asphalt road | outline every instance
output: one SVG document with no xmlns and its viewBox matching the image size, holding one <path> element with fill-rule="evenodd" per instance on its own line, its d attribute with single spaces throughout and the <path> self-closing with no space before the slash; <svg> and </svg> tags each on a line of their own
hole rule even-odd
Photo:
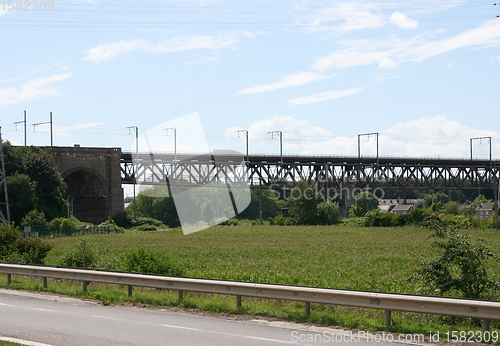
<svg viewBox="0 0 500 346">
<path fill-rule="evenodd" d="M 239 321 L 216 317 L 209 317 L 196 314 L 168 310 L 115 306 L 102 306 L 97 303 L 59 296 L 21 292 L 0 289 L 0 336 L 11 337 L 59 346 L 88 345 L 96 346 L 103 345 L 172 345 L 181 346 L 188 345 L 213 346 L 236 345 L 240 346 L 295 345 L 373 345 L 373 340 L 354 336 L 348 331 L 320 328 L 282 322 L 273 322 L 253 320 Z M 381 345 L 402 345 L 398 343 L 376 342 Z"/>
</svg>

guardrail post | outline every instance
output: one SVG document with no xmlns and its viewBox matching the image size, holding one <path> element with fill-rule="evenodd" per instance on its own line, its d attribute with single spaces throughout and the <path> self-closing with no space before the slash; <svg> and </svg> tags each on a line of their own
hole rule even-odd
<svg viewBox="0 0 500 346">
<path fill-rule="evenodd" d="M 43 277 L 43 287 L 46 288 L 48 287 L 47 282 L 47 277 Z"/>
<path fill-rule="evenodd" d="M 307 302 L 306 300 L 305 305 L 305 314 L 306 316 L 310 316 L 310 302 Z"/>
<path fill-rule="evenodd" d="M 83 281 L 83 292 L 86 293 L 87 291 L 87 287 L 89 283 L 88 281 Z"/>
<path fill-rule="evenodd" d="M 241 308 L 241 297 L 242 296 L 238 295 L 236 297 L 236 305 L 237 309 Z"/>
<path fill-rule="evenodd" d="M 486 319 L 483 319 L 483 333 L 489 332 L 490 330 L 490 320 Z"/>
<path fill-rule="evenodd" d="M 391 326 L 391 312 L 393 311 L 389 310 L 385 310 L 385 322 L 386 326 Z"/>
<path fill-rule="evenodd" d="M 10 285 L 12 281 L 11 274 L 7 274 L 7 285 Z"/>
<path fill-rule="evenodd" d="M 133 286 L 132 285 L 128 285 L 127 292 L 127 296 L 129 297 L 133 296 L 132 295 Z"/>
<path fill-rule="evenodd" d="M 182 290 L 178 290 L 178 299 L 180 303 L 183 299 L 183 292 Z"/>
</svg>

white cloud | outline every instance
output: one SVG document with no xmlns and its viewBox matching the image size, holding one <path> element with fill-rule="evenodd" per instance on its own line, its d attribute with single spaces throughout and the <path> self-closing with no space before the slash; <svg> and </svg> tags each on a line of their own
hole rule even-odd
<svg viewBox="0 0 500 346">
<path fill-rule="evenodd" d="M 331 78 L 336 75 L 322 76 L 312 72 L 302 72 L 296 74 L 290 75 L 286 75 L 281 78 L 281 81 L 269 84 L 246 88 L 242 90 L 237 92 L 236 95 L 243 94 L 250 94 L 266 92 L 278 89 L 290 87 L 303 85 L 312 82 L 325 79 Z"/>
<path fill-rule="evenodd" d="M 499 57 L 498 55 L 497 60 L 500 61 L 500 56 Z"/>
<path fill-rule="evenodd" d="M 397 123 L 388 129 L 379 131 L 379 156 L 462 158 L 469 157 L 470 153 L 469 141 L 471 137 L 492 137 L 493 149 L 494 154 L 500 152 L 500 133 L 495 131 L 488 131 L 472 129 L 442 115 L 429 117 Z M 288 116 L 280 116 L 274 115 L 272 118 L 252 123 L 249 129 L 249 135 L 253 144 L 258 147 L 268 148 L 272 142 L 268 131 L 277 130 L 283 131 L 283 150 L 288 154 L 347 156 L 357 156 L 357 136 L 334 136 L 329 130 L 314 126 L 306 120 L 298 120 Z M 376 156 L 376 137 L 361 137 L 360 147 L 362 156 Z M 473 142 L 474 158 L 489 158 L 489 140 Z M 239 130 L 239 128 L 226 129 L 226 136 L 235 143 L 244 143 L 242 138 L 238 139 L 235 130 Z"/>
<path fill-rule="evenodd" d="M 70 126 L 65 127 L 59 126 L 54 126 L 54 133 L 62 137 L 66 137 L 70 135 L 75 130 L 80 130 L 84 129 L 97 128 L 101 126 L 107 124 L 105 123 L 101 123 L 98 122 L 94 123 L 87 123 Z"/>
<path fill-rule="evenodd" d="M 249 139 L 254 143 L 271 143 L 268 141 L 272 140 L 272 136 L 267 132 L 274 131 L 282 131 L 283 137 L 288 140 L 292 139 L 296 141 L 301 142 L 312 136 L 313 138 L 329 137 L 333 134 L 328 130 L 314 126 L 308 121 L 304 119 L 300 120 L 294 118 L 290 116 L 273 115 L 272 119 L 267 119 L 260 121 L 253 122 L 248 129 Z M 234 131 L 241 130 L 240 128 L 229 128 L 225 130 L 226 137 L 233 141 L 238 141 L 238 134 Z M 277 137 L 275 133 L 273 137 Z"/>
<path fill-rule="evenodd" d="M 408 18 L 406 15 L 396 11 L 391 15 L 390 19 L 390 23 L 399 27 L 407 29 L 414 29 L 418 27 L 418 23 L 416 20 Z"/>
<path fill-rule="evenodd" d="M 106 44 L 102 44 L 90 49 L 86 51 L 86 56 L 82 59 L 96 62 L 111 60 L 125 53 L 144 47 L 147 41 L 140 40 L 126 41 L 122 40 L 116 43 Z"/>
<path fill-rule="evenodd" d="M 446 65 L 448 69 L 452 69 L 456 66 L 454 64 L 450 62 L 451 63 L 447 63 L 447 65 Z"/>
<path fill-rule="evenodd" d="M 205 58 L 195 61 L 190 62 L 186 62 L 183 64 L 188 65 L 192 65 L 208 63 L 213 63 L 218 62 L 221 60 L 217 57 L 207 57 L 209 58 Z"/>
<path fill-rule="evenodd" d="M 345 3 L 331 6 L 310 16 L 307 27 L 309 31 L 332 31 L 341 33 L 356 30 L 377 28 L 385 25 L 386 21 L 386 17 L 379 13 L 374 13 L 376 5 L 364 4 L 363 9 L 359 10 L 359 6 L 355 6 L 351 3 Z M 341 24 L 335 26 L 322 24 L 329 23 L 338 22 Z"/>
<path fill-rule="evenodd" d="M 60 95 L 57 87 L 49 87 L 49 85 L 72 77 L 72 73 L 65 73 L 44 78 L 35 79 L 29 80 L 21 86 L 2 88 L 0 90 L 0 107 L 10 104 L 13 104 L 25 101 L 38 99 Z"/>
<path fill-rule="evenodd" d="M 168 40 L 164 40 L 156 44 L 152 44 L 144 40 L 120 41 L 116 43 L 106 44 L 102 44 L 90 49 L 85 52 L 84 60 L 88 60 L 96 62 L 111 60 L 123 54 L 136 50 L 142 50 L 148 53 L 160 53 L 181 51 L 197 49 L 218 49 L 227 47 L 236 44 L 240 40 L 232 35 L 220 35 L 218 36 L 197 36 L 181 37 Z"/>
<path fill-rule="evenodd" d="M 333 67 L 340 68 L 338 69 L 361 65 L 365 65 L 380 64 L 385 59 L 390 59 L 391 52 L 377 51 L 368 45 L 368 40 L 357 40 L 356 42 L 348 41 L 341 42 L 341 44 L 348 46 L 352 44 L 352 46 L 345 49 L 342 49 L 323 58 L 318 59 L 313 65 L 313 69 L 318 70 L 323 72 L 328 70 Z M 367 44 L 363 47 L 363 43 Z"/>
<path fill-rule="evenodd" d="M 399 76 L 401 75 L 393 76 L 389 75 L 389 74 L 388 74 L 383 73 L 379 74 L 375 77 L 378 82 L 384 82 L 393 79 L 401 77 Z"/>
<path fill-rule="evenodd" d="M 491 20 L 478 27 L 450 37 L 441 39 L 433 39 L 436 35 L 445 33 L 447 31 L 440 30 L 433 32 L 426 32 L 407 39 L 375 40 L 346 40 L 338 42 L 342 48 L 327 56 L 317 59 L 313 64 L 312 69 L 323 72 L 333 68 L 344 68 L 363 65 L 376 65 L 380 68 L 394 68 L 398 62 L 420 62 L 428 58 L 463 48 L 483 48 L 500 46 L 500 20 Z"/>
<path fill-rule="evenodd" d="M 399 64 L 396 61 L 390 58 L 384 58 L 379 62 L 379 66 L 377 67 L 385 69 L 390 69 L 395 67 Z"/>
<path fill-rule="evenodd" d="M 296 98 L 288 101 L 288 105 L 300 105 L 314 103 L 333 99 L 351 95 L 359 93 L 363 91 L 364 87 L 359 87 L 340 91 L 330 91 L 308 96 Z"/>
</svg>

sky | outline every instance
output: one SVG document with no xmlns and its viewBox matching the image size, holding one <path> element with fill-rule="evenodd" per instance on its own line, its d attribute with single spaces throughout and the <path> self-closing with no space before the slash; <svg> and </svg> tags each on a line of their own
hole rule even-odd
<svg viewBox="0 0 500 346">
<path fill-rule="evenodd" d="M 69 1 L 34 1 L 10 7 L 7 0 L 0 3 L 0 123 L 3 139 L 18 145 L 24 145 L 24 127 L 23 112 L 27 114 L 27 145 L 50 145 L 50 111 L 53 117 L 53 142 L 55 146 L 118 147 L 125 151 L 134 150 L 135 131 L 126 127 L 137 126 L 140 135 L 149 132 L 161 145 L 149 149 L 155 151 L 174 151 L 173 130 L 161 132 L 163 124 L 175 124 L 177 152 L 202 152 L 208 149 L 197 140 L 204 136 L 209 150 L 234 150 L 245 153 L 245 130 L 249 131 L 249 153 L 280 154 L 279 134 L 271 131 L 282 131 L 282 154 L 356 156 L 359 134 L 361 156 L 376 155 L 377 137 L 367 133 L 378 133 L 379 155 L 405 157 L 470 157 L 470 138 L 491 137 L 492 158 L 500 158 L 500 17 L 500 5 L 492 1 L 431 0 L 425 1 L 357 1 L 283 0 L 250 2 L 221 0 Z M 473 158 L 489 158 L 490 139 L 474 139 Z M 200 124 L 189 123 L 196 114 Z"/>
</svg>

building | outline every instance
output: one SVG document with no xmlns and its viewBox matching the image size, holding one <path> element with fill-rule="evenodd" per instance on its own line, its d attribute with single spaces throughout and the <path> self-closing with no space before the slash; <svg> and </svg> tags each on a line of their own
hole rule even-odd
<svg viewBox="0 0 500 346">
<path fill-rule="evenodd" d="M 489 219 L 493 214 L 493 204 L 491 203 L 485 203 L 481 202 L 478 206 L 475 211 L 475 215 L 481 220 L 485 219 Z"/>
<path fill-rule="evenodd" d="M 412 209 L 414 208 L 413 205 L 396 205 L 392 210 L 391 212 L 398 215 L 409 214 Z"/>
</svg>

